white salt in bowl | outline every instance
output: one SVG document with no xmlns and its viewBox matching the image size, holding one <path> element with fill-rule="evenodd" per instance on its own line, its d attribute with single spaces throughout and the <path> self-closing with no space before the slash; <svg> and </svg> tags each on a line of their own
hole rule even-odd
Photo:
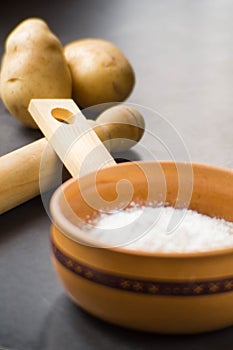
<svg viewBox="0 0 233 350">
<path fill-rule="evenodd" d="M 117 210 L 132 201 L 140 206 L 155 203 L 181 207 L 187 207 L 207 216 L 233 221 L 233 174 L 231 170 L 206 165 L 166 162 L 140 162 L 136 163 L 124 163 L 83 177 L 79 183 L 72 179 L 63 184 L 54 194 L 51 203 L 51 210 L 53 221 L 51 232 L 52 252 L 52 260 L 58 276 L 65 289 L 74 302 L 93 315 L 109 322 L 129 328 L 151 332 L 168 333 L 196 333 L 214 330 L 233 325 L 233 247 L 218 248 L 202 247 L 202 251 L 184 252 L 147 251 L 140 249 L 128 249 L 125 241 L 104 244 L 85 230 L 88 220 L 98 216 L 100 212 Z M 143 214 L 137 220 L 143 220 Z"/>
</svg>

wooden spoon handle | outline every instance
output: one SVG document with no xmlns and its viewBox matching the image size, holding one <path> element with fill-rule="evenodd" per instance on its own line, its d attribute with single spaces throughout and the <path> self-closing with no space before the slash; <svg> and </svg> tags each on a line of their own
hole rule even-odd
<svg viewBox="0 0 233 350">
<path fill-rule="evenodd" d="M 88 122 L 73 100 L 39 99 L 31 99 L 29 106 L 29 111 L 37 124 L 57 154 L 72 176 L 76 178 L 87 174 L 96 171 L 101 168 L 116 165 L 116 163 Z M 54 110 L 58 110 L 59 108 L 66 113 L 73 112 L 75 113 L 69 117 L 72 118 L 70 125 L 60 122 L 54 118 Z"/>
</svg>

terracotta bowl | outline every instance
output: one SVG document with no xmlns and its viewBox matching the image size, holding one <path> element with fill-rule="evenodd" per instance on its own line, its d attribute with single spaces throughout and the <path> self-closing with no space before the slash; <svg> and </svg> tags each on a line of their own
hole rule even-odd
<svg viewBox="0 0 233 350">
<path fill-rule="evenodd" d="M 211 251 L 188 253 L 152 253 L 128 250 L 124 247 L 102 247 L 98 241 L 90 239 L 82 228 L 82 222 L 87 220 L 87 216 L 91 217 L 104 208 L 112 208 L 128 200 L 130 192 L 133 200 L 141 204 L 153 200 L 180 207 L 189 204 L 190 208 L 207 215 L 220 217 L 233 222 L 233 171 L 205 165 L 165 162 L 139 162 L 121 164 L 84 177 L 80 183 L 72 179 L 61 186 L 54 194 L 51 203 L 53 222 L 51 233 L 52 251 L 52 260 L 59 278 L 67 292 L 74 302 L 93 315 L 112 323 L 129 328 L 151 332 L 170 333 L 193 333 L 216 330 L 233 324 L 233 247 Z M 96 185 L 92 185 L 95 177 Z"/>
</svg>

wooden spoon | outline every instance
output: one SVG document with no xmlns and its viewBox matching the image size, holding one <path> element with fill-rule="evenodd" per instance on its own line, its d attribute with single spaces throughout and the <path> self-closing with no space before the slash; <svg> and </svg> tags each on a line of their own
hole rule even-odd
<svg viewBox="0 0 233 350">
<path fill-rule="evenodd" d="M 41 139 L 0 157 L 0 214 L 1 214 L 40 194 L 40 180 L 43 181 L 43 190 L 46 191 L 56 186 L 56 180 L 60 167 L 60 161 L 56 154 L 52 148 L 47 147 L 48 143 L 45 137 Z M 143 134 L 144 128 L 144 120 L 140 113 L 134 108 L 123 105 L 119 105 L 114 107 L 109 108 L 100 114 L 96 121 L 88 120 L 88 122 L 92 127 L 107 149 L 111 151 L 120 151 L 128 149 L 140 140 Z M 54 100 L 53 117 L 59 120 L 68 120 L 79 111 L 78 107 L 73 103 L 69 105 L 69 109 L 65 109 L 58 106 L 73 100 Z M 42 156 L 46 166 L 42 168 L 40 167 Z"/>
</svg>

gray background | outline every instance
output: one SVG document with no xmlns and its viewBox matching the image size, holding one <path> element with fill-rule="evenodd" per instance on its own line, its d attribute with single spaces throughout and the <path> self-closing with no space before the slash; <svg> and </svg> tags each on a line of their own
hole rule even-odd
<svg viewBox="0 0 233 350">
<path fill-rule="evenodd" d="M 164 142 L 168 144 L 173 155 L 176 159 L 207 163 L 229 167 L 233 165 L 232 155 L 233 141 L 232 137 L 233 55 L 233 2 L 225 0 L 170 0 L 160 1 L 117 0 L 75 1 L 67 1 L 32 2 L 22 1 L 1 5 L 0 30 L 0 53 L 3 53 L 5 37 L 24 18 L 35 16 L 44 18 L 64 44 L 81 37 L 100 37 L 112 41 L 121 48 L 133 65 L 137 81 L 135 88 L 128 101 L 154 110 L 145 110 L 146 125 L 153 137 L 145 136 L 134 152 L 116 155 L 131 159 L 167 159 L 171 157 L 156 139 L 161 135 Z M 232 328 L 208 334 L 192 336 L 166 336 L 129 331 L 102 322 L 90 316 L 75 306 L 68 298 L 57 280 L 50 262 L 49 253 L 49 232 L 50 222 L 39 197 L 1 216 L 0 225 L 0 348 L 20 350 L 49 349 L 91 349 L 146 349 L 150 348 L 163 349 L 221 349 L 223 345 L 232 348 L 233 338 Z M 5 154 L 42 136 L 39 132 L 26 129 L 7 113 L 4 107 L 0 102 L 0 155 Z M 181 147 L 176 147 L 180 141 Z M 188 153 L 182 143 L 186 145 Z"/>
</svg>

